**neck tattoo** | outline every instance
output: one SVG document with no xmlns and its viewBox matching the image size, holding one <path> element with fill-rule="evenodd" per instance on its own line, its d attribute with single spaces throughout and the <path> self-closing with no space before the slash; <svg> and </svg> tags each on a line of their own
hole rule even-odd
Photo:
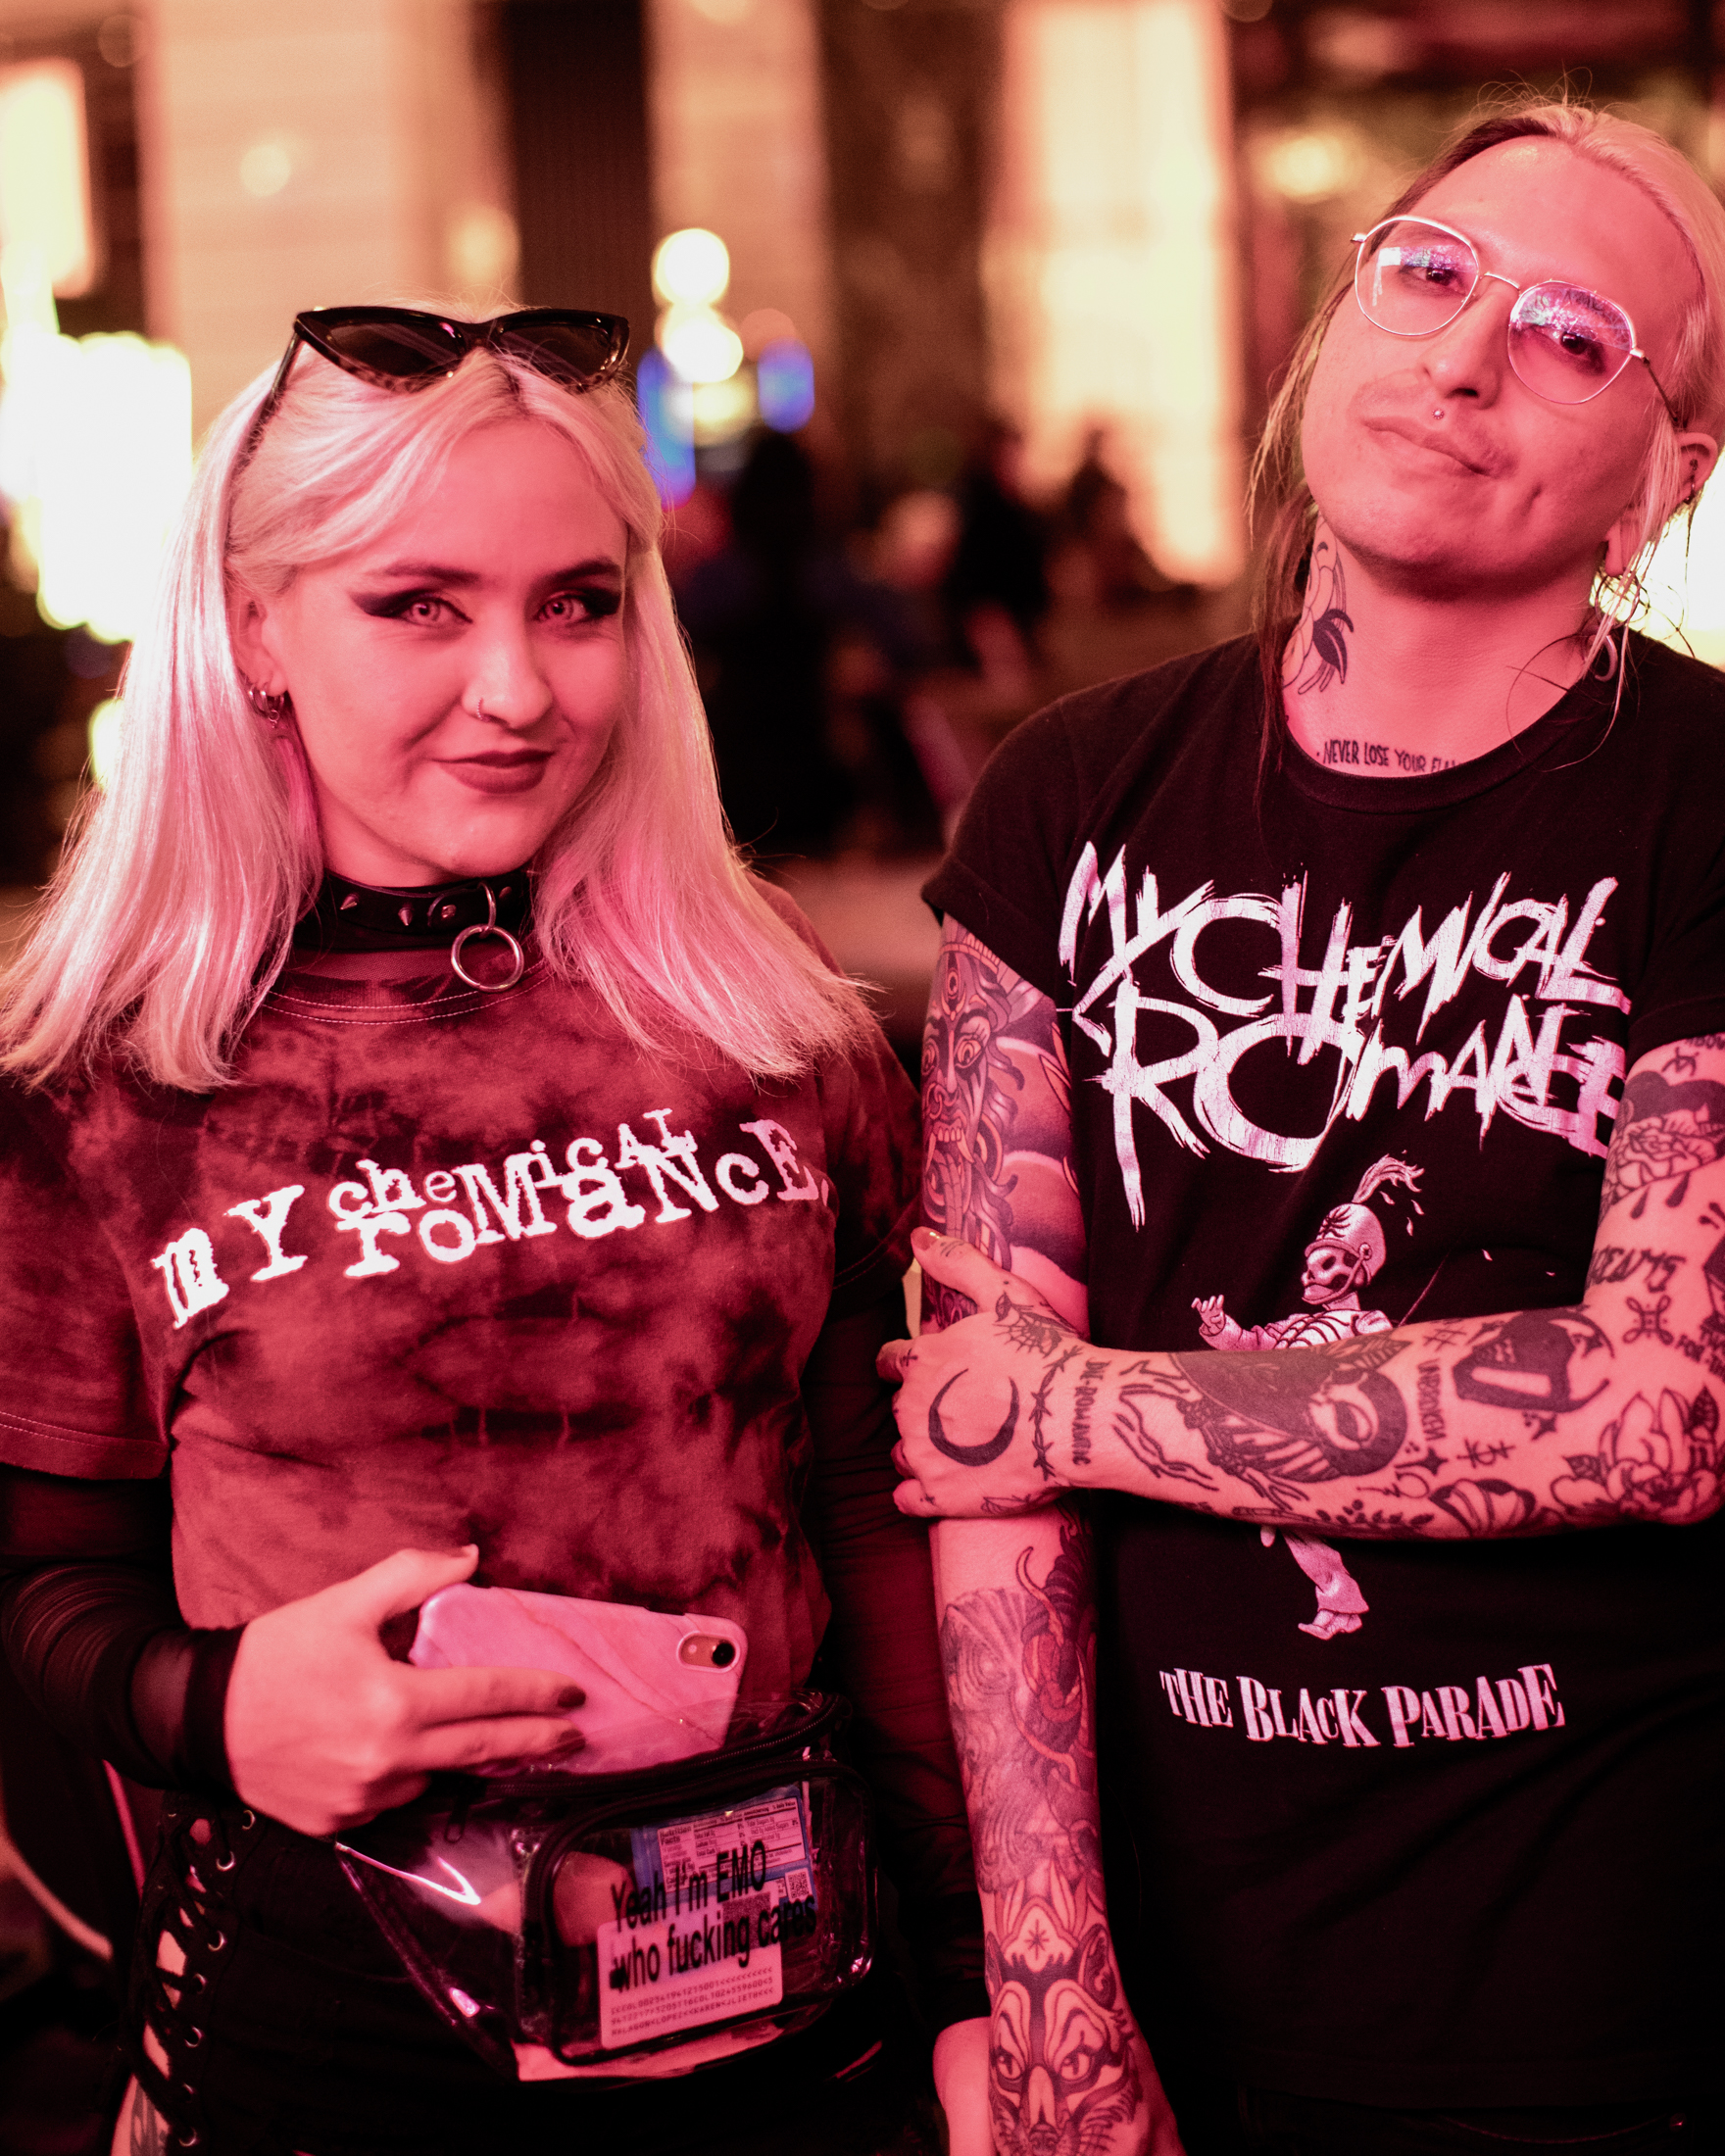
<svg viewBox="0 0 1725 2156">
<path fill-rule="evenodd" d="M 1329 767 L 1370 769 L 1400 775 L 1418 775 L 1454 768 L 1458 760 L 1439 755 L 1405 750 L 1382 743 L 1352 737 L 1327 737 L 1314 745 L 1314 753 L 1321 763 Z"/>
<path fill-rule="evenodd" d="M 1349 639 L 1355 626 L 1347 611 L 1345 574 L 1339 552 L 1325 527 L 1318 525 L 1307 571 L 1303 612 L 1284 658 L 1282 683 L 1298 695 L 1324 694 L 1337 683 L 1346 681 L 1349 659 Z"/>
</svg>

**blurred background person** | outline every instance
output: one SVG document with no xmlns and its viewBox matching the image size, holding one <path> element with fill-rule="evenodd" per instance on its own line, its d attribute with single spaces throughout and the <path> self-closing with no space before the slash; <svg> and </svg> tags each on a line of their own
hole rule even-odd
<svg viewBox="0 0 1725 2156">
<path fill-rule="evenodd" d="M 1023 437 L 1009 421 L 988 418 L 957 486 L 960 530 L 943 590 L 963 659 L 1010 689 L 1028 686 L 1039 653 L 1039 630 L 1053 601 L 1047 572 L 1048 531 L 1046 517 L 1024 497 L 1021 476 Z"/>
<path fill-rule="evenodd" d="M 861 574 L 846 549 L 821 530 L 814 463 L 798 438 L 766 430 L 758 436 L 728 497 L 729 539 L 680 578 L 678 611 L 693 647 L 718 765 L 722 801 L 734 833 L 763 858 L 821 853 L 864 808 L 875 814 L 867 835 L 881 852 L 938 837 L 930 800 L 900 723 L 895 688 L 926 659 L 913 613 L 890 586 Z"/>
</svg>

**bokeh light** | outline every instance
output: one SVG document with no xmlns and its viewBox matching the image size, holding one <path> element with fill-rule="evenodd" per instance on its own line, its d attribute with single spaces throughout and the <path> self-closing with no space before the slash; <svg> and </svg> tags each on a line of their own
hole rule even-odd
<svg viewBox="0 0 1725 2156">
<path fill-rule="evenodd" d="M 87 721 L 91 777 L 97 789 L 105 792 L 113 775 L 119 743 L 119 732 L 123 714 L 123 705 L 119 698 L 108 698 L 96 706 Z"/>
<path fill-rule="evenodd" d="M 132 639 L 148 614 L 163 546 L 189 483 L 191 468 L 191 379 L 183 354 L 128 333 L 73 339 L 15 315 L 0 347 L 0 488 L 15 515 L 18 541 L 35 564 L 38 611 L 55 627 L 85 624 L 105 642 Z"/>
<path fill-rule="evenodd" d="M 798 431 L 813 416 L 815 402 L 813 362 L 808 348 L 799 341 L 784 339 L 767 344 L 761 352 L 757 363 L 757 394 L 761 418 L 768 428 L 785 433 Z"/>
<path fill-rule="evenodd" d="M 730 275 L 729 253 L 723 241 L 715 233 L 702 227 L 690 227 L 673 232 L 660 242 L 653 259 L 652 276 L 655 292 L 666 306 L 711 307 L 722 298 L 728 287 Z"/>
<path fill-rule="evenodd" d="M 1701 491 L 1691 525 L 1681 518 L 1670 527 L 1654 552 L 1643 581 L 1647 599 L 1646 616 L 1637 623 L 1650 635 L 1718 665 L 1725 665 L 1725 486 L 1716 478 Z"/>
<path fill-rule="evenodd" d="M 737 372 L 744 356 L 742 340 L 734 329 L 709 305 L 677 304 L 667 309 L 660 321 L 657 340 L 671 368 L 686 382 L 702 384 L 725 382 Z"/>
<path fill-rule="evenodd" d="M 278 137 L 269 137 L 252 144 L 241 155 L 238 170 L 240 183 L 246 193 L 258 199 L 266 199 L 283 192 L 293 176 L 295 166 L 293 150 L 288 142 Z"/>
<path fill-rule="evenodd" d="M 696 483 L 692 389 L 676 374 L 661 352 L 651 348 L 639 362 L 636 379 L 637 406 L 648 442 L 648 462 L 663 503 L 671 508 L 688 499 Z"/>
</svg>

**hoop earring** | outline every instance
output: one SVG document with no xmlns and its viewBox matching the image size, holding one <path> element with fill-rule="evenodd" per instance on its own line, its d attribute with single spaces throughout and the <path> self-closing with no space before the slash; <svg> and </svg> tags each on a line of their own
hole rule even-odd
<svg viewBox="0 0 1725 2156">
<path fill-rule="evenodd" d="M 255 714 L 276 732 L 286 731 L 292 722 L 294 713 L 290 695 L 286 691 L 271 694 L 242 674 L 240 676 L 248 704 Z"/>
</svg>

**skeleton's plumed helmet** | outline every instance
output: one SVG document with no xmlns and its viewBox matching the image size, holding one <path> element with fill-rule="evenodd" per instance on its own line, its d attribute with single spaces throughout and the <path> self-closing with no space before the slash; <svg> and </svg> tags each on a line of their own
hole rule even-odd
<svg viewBox="0 0 1725 2156">
<path fill-rule="evenodd" d="M 1323 1219 L 1308 1251 L 1331 1248 L 1346 1253 L 1352 1261 L 1355 1281 L 1369 1280 L 1381 1269 L 1388 1251 L 1384 1228 L 1365 1200 L 1387 1185 L 1401 1186 L 1411 1194 L 1417 1187 L 1421 1170 L 1395 1156 L 1383 1156 L 1364 1173 L 1352 1201 L 1333 1208 Z M 1422 1210 L 1410 1196 L 1414 1211 Z"/>
</svg>

